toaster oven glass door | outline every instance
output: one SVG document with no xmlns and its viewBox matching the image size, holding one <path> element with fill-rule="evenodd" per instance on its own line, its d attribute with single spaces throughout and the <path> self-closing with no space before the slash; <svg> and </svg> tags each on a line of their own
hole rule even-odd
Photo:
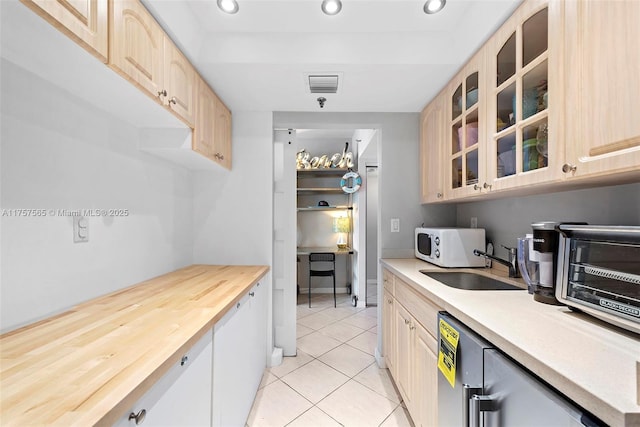
<svg viewBox="0 0 640 427">
<path fill-rule="evenodd" d="M 609 312 L 635 321 L 640 323 L 640 261 L 640 245 L 635 244 L 615 243 L 576 239 L 571 239 L 569 258 L 570 264 L 567 281 L 567 298 L 578 300 L 602 311 Z"/>
</svg>

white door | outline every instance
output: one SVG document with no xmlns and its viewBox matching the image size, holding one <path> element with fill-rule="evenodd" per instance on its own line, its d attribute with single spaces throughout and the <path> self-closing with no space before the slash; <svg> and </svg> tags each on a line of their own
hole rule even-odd
<svg viewBox="0 0 640 427">
<path fill-rule="evenodd" d="M 296 171 L 295 164 L 296 146 L 296 130 L 274 130 L 274 152 L 273 233 L 273 314 L 274 342 L 275 346 L 283 349 L 284 356 L 296 356 L 296 311 L 297 299 L 296 276 Z"/>
</svg>

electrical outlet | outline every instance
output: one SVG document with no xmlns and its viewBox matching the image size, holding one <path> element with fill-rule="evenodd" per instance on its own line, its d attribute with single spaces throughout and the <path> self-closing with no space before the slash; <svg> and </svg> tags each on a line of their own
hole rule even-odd
<svg viewBox="0 0 640 427">
<path fill-rule="evenodd" d="M 399 218 L 392 218 L 391 221 L 391 232 L 399 232 L 400 230 Z"/>
<path fill-rule="evenodd" d="M 88 242 L 89 240 L 88 225 L 88 221 L 86 217 L 80 216 L 73 216 L 73 233 L 74 243 L 84 242 Z"/>
<path fill-rule="evenodd" d="M 470 222 L 470 227 L 473 228 L 477 228 L 478 224 L 477 217 L 471 217 Z"/>
</svg>

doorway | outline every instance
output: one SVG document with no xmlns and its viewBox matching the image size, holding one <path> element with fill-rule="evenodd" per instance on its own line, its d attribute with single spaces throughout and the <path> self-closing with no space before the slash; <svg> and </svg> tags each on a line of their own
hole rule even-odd
<svg viewBox="0 0 640 427">
<path fill-rule="evenodd" d="M 274 314 L 274 341 L 286 357 L 296 355 L 296 305 L 298 284 L 301 293 L 308 292 L 308 277 L 303 277 L 308 270 L 303 264 L 306 258 L 297 256 L 297 248 L 306 245 L 336 246 L 335 234 L 321 221 L 324 209 L 317 209 L 321 206 L 331 207 L 335 204 L 330 193 L 318 198 L 318 191 L 314 188 L 311 196 L 298 188 L 298 175 L 296 167 L 297 153 L 304 149 L 310 153 L 310 159 L 345 151 L 345 142 L 349 140 L 348 151 L 352 151 L 355 162 L 352 170 L 366 179 L 366 164 L 377 163 L 379 132 L 375 129 L 344 125 L 317 125 L 313 127 L 295 127 L 274 129 L 274 246 L 273 254 L 274 294 L 273 300 Z M 345 282 L 350 279 L 352 286 L 346 286 L 343 292 L 351 295 L 351 304 L 363 308 L 366 304 L 366 257 L 367 251 L 366 234 L 366 192 L 363 188 L 351 195 L 351 240 L 353 252 L 350 257 L 340 257 L 349 264 L 343 268 L 337 264 L 336 271 L 345 272 Z M 376 231 L 376 238 L 372 239 L 376 265 L 379 244 Z M 333 185 L 340 189 L 340 178 Z M 377 218 L 379 207 L 374 207 Z M 321 239 L 332 239 L 328 244 Z M 340 144 L 334 147 L 331 142 Z M 320 205 L 319 201 L 327 202 Z"/>
</svg>

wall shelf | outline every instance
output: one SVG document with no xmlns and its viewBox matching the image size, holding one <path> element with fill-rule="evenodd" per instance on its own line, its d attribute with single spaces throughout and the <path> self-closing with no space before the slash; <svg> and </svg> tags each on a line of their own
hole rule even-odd
<svg viewBox="0 0 640 427">
<path fill-rule="evenodd" d="M 321 176 L 328 176 L 337 175 L 341 176 L 349 172 L 349 169 L 343 168 L 327 168 L 323 169 L 297 169 L 297 174 L 298 172 L 299 177 L 306 176 L 310 177 Z"/>
<path fill-rule="evenodd" d="M 305 211 L 325 211 L 346 210 L 353 210 L 353 207 L 349 206 L 315 206 L 311 207 L 298 207 L 297 210 L 298 212 Z"/>
<path fill-rule="evenodd" d="M 310 193 L 322 193 L 347 194 L 343 192 L 342 188 L 338 187 L 309 187 L 307 188 L 297 188 L 297 193 L 299 194 Z"/>
</svg>

